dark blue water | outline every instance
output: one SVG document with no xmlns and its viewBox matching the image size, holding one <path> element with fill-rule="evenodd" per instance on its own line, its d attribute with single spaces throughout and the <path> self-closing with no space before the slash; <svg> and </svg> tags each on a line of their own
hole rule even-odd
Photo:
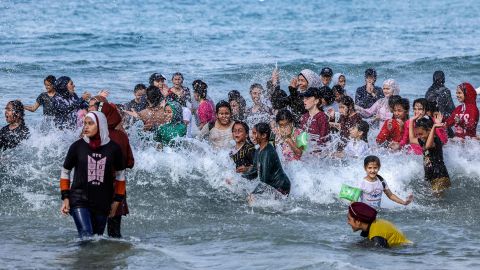
<svg viewBox="0 0 480 270">
<path fill-rule="evenodd" d="M 100 239 L 86 245 L 77 243 L 73 220 L 59 216 L 58 175 L 67 147 L 76 139 L 76 134 L 41 134 L 36 130 L 42 113 L 26 115 L 34 136 L 16 151 L 9 151 L 0 158 L 0 268 L 78 268 L 257 269 L 381 269 L 387 265 L 396 269 L 475 269 L 480 267 L 479 223 L 480 160 L 477 154 L 480 148 L 476 142 L 445 146 L 445 158 L 454 185 L 443 199 L 432 198 L 422 181 L 423 169 L 420 157 L 382 154 L 382 173 L 392 189 L 402 197 L 413 191 L 416 197 L 415 203 L 407 208 L 396 206 L 384 198 L 386 209 L 379 214 L 398 225 L 415 244 L 407 248 L 384 251 L 361 248 L 356 243 L 361 238 L 352 232 L 346 222 L 346 204 L 336 199 L 341 183 L 351 183 L 363 176 L 362 160 L 353 160 L 343 165 L 325 161 L 290 164 L 285 168 L 293 183 L 292 196 L 283 202 L 266 199 L 249 209 L 244 199 L 249 186 L 238 179 L 232 187 L 225 184 L 224 179 L 235 175 L 226 153 L 215 154 L 204 144 L 193 150 L 159 152 L 152 148 L 142 149 L 132 137 L 137 166 L 129 173 L 128 191 L 132 214 L 124 219 L 124 241 Z M 216 100 L 224 99 L 228 90 L 237 89 L 246 94 L 251 83 L 266 81 L 277 62 L 280 69 L 283 86 L 304 67 L 318 71 L 326 65 L 346 74 L 349 93 L 362 84 L 364 68 L 375 67 L 378 72 L 378 84 L 390 77 L 400 82 L 401 94 L 412 99 L 423 95 L 431 82 L 433 71 L 443 69 L 447 76 L 446 85 L 452 90 L 464 80 L 478 87 L 480 83 L 480 5 L 475 1 L 265 1 L 71 1 L 0 1 L 0 107 L 17 98 L 30 105 L 43 89 L 43 78 L 49 74 L 71 76 L 79 92 L 109 89 L 114 103 L 131 99 L 134 84 L 146 81 L 152 72 L 161 72 L 169 77 L 176 71 L 183 72 L 188 86 L 193 79 L 202 78 L 209 84 L 210 95 Z"/>
</svg>

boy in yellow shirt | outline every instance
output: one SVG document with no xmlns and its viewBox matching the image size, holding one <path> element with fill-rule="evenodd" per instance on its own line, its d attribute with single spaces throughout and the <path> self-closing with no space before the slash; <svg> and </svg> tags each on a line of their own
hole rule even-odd
<svg viewBox="0 0 480 270">
<path fill-rule="evenodd" d="M 407 239 L 401 231 L 396 228 L 393 224 L 386 220 L 380 219 L 376 219 L 377 212 L 373 207 L 361 202 L 354 202 L 349 206 L 348 217 L 348 223 L 354 232 L 361 230 L 361 236 L 366 237 L 373 242 L 375 246 L 388 248 L 404 244 L 413 243 Z"/>
</svg>

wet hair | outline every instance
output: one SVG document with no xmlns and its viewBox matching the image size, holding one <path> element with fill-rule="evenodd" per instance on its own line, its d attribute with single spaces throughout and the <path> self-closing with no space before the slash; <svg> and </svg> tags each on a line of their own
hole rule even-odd
<svg viewBox="0 0 480 270">
<path fill-rule="evenodd" d="M 369 68 L 365 70 L 365 78 L 369 77 L 370 76 L 374 78 L 376 81 L 377 75 L 377 74 L 376 70 L 372 68 Z"/>
<path fill-rule="evenodd" d="M 196 80 L 192 82 L 192 85 L 194 93 L 197 93 L 201 99 L 206 99 L 207 94 L 207 90 L 208 86 L 206 83 L 201 80 Z"/>
<path fill-rule="evenodd" d="M 291 123 L 294 122 L 294 117 L 292 113 L 287 109 L 280 109 L 276 115 L 275 121 L 278 123 L 283 120 L 286 120 Z"/>
<path fill-rule="evenodd" d="M 184 78 L 182 73 L 178 72 L 174 73 L 172 76 L 172 80 L 173 80 L 175 76 L 180 76 L 183 82 L 184 80 Z"/>
<path fill-rule="evenodd" d="M 365 157 L 364 161 L 364 165 L 365 169 L 367 167 L 369 163 L 373 163 L 373 162 L 377 164 L 380 168 L 381 164 L 380 159 L 376 156 L 372 155 L 368 155 L 370 156 Z"/>
<path fill-rule="evenodd" d="M 267 142 L 270 138 L 271 134 L 271 129 L 269 124 L 264 122 L 259 122 L 261 123 L 257 123 L 254 127 L 258 133 L 262 134 L 260 135 L 266 134 L 267 136 L 266 135 Z"/>
<path fill-rule="evenodd" d="M 361 139 L 366 142 L 368 143 L 368 139 L 369 125 L 366 121 L 362 120 L 356 123 L 356 127 L 359 131 L 363 132 Z"/>
<path fill-rule="evenodd" d="M 429 118 L 431 117 L 426 116 L 421 118 L 420 118 L 416 120 L 415 125 L 416 128 L 422 128 L 426 130 L 430 130 L 433 126 L 433 121 Z"/>
<path fill-rule="evenodd" d="M 45 77 L 44 82 L 46 81 L 50 83 L 53 87 L 54 86 L 56 81 L 56 77 L 52 75 L 47 75 L 49 76 Z"/>
<path fill-rule="evenodd" d="M 397 105 L 401 100 L 402 99 L 401 96 L 397 95 L 394 95 L 388 98 L 388 105 L 391 110 L 392 112 L 393 110 L 395 105 Z"/>
<path fill-rule="evenodd" d="M 264 89 L 262 85 L 258 83 L 255 83 L 251 85 L 250 88 L 250 92 L 254 90 L 253 89 L 257 88 L 261 90 L 262 94 L 264 90 Z"/>
<path fill-rule="evenodd" d="M 410 108 L 409 101 L 407 98 L 400 98 L 399 100 L 395 100 L 395 101 L 391 106 L 392 111 L 394 110 L 395 106 L 400 106 L 405 110 L 406 114 L 406 118 L 408 119 L 408 113 Z M 390 101 L 389 104 L 390 106 Z"/>
<path fill-rule="evenodd" d="M 332 88 L 332 91 L 334 95 L 337 93 L 341 95 L 345 95 L 345 90 L 341 87 L 343 86 L 341 86 L 337 84 L 338 85 L 334 85 Z"/>
<path fill-rule="evenodd" d="M 335 100 L 335 96 L 333 91 L 328 86 L 324 86 L 319 89 L 321 99 L 324 99 L 327 104 L 327 106 L 332 105 Z"/>
<path fill-rule="evenodd" d="M 155 81 L 160 80 L 163 78 L 164 79 L 163 75 L 159 73 L 153 73 L 149 78 L 149 84 L 152 85 L 153 85 Z"/>
<path fill-rule="evenodd" d="M 237 99 L 241 97 L 242 97 L 239 91 L 237 90 L 232 90 L 228 92 L 228 99 L 230 100 Z"/>
<path fill-rule="evenodd" d="M 221 107 L 222 108 L 228 108 L 231 114 L 232 110 L 230 104 L 230 103 L 224 100 L 222 100 L 216 104 L 216 114 L 218 114 Z"/>
<path fill-rule="evenodd" d="M 136 85 L 135 85 L 134 89 L 134 93 L 136 93 L 141 90 L 146 90 L 146 86 L 143 84 L 138 84 Z"/>
<path fill-rule="evenodd" d="M 162 100 L 162 96 L 160 90 L 160 89 L 155 86 L 151 85 L 146 90 L 146 97 L 147 101 L 151 104 L 151 107 L 155 107 L 159 105 Z"/>
<path fill-rule="evenodd" d="M 354 112 L 355 110 L 354 103 L 353 99 L 349 96 L 344 96 L 339 102 L 339 103 L 344 105 L 348 107 L 349 112 Z"/>
<path fill-rule="evenodd" d="M 21 101 L 17 100 L 12 100 L 7 103 L 7 107 L 9 105 L 13 106 L 12 107 L 14 117 L 20 121 L 20 125 L 25 125 L 24 116 L 25 116 L 24 107 L 24 106 Z"/>
<path fill-rule="evenodd" d="M 432 113 L 439 112 L 439 109 L 437 105 L 437 102 L 433 101 L 427 101 L 427 105 L 426 106 L 425 111 L 434 114 Z"/>
<path fill-rule="evenodd" d="M 428 103 L 427 99 L 423 98 L 418 98 L 420 99 L 415 99 L 413 103 L 413 108 L 417 102 L 418 103 L 421 105 L 422 105 L 423 108 L 426 112 L 427 107 L 427 103 Z"/>
</svg>

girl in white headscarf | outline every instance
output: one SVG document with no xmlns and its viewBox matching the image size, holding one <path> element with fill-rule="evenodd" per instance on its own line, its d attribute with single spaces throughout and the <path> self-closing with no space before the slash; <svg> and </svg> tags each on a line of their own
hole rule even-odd
<svg viewBox="0 0 480 270">
<path fill-rule="evenodd" d="M 378 100 L 369 108 L 365 109 L 359 106 L 355 106 L 356 111 L 363 117 L 366 118 L 374 116 L 374 121 L 385 121 L 392 118 L 393 115 L 389 106 L 388 102 L 390 97 L 395 95 L 399 95 L 400 91 L 399 85 L 397 83 L 394 79 L 386 79 L 383 84 L 383 92 L 385 97 Z"/>
<path fill-rule="evenodd" d="M 92 111 L 84 117 L 83 137 L 72 144 L 69 149 L 62 168 L 60 182 L 62 201 L 61 213 L 65 215 L 70 214 L 74 220 L 80 238 L 103 234 L 108 217 L 113 217 L 120 202 L 125 198 L 125 164 L 120 146 L 110 140 L 106 116 L 102 112 Z M 71 185 L 71 172 L 74 168 L 73 181 Z"/>
</svg>

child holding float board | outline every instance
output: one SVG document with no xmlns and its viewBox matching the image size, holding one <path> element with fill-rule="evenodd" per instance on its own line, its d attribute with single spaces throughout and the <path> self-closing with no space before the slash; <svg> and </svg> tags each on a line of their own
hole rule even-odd
<svg viewBox="0 0 480 270">
<path fill-rule="evenodd" d="M 360 200 L 362 202 L 367 204 L 376 209 L 381 208 L 382 193 L 385 193 L 389 199 L 399 204 L 406 205 L 410 204 L 413 200 L 413 195 L 411 194 L 404 200 L 401 199 L 391 191 L 383 178 L 378 173 L 381 165 L 379 157 L 373 156 L 367 156 L 364 160 L 364 168 L 367 174 L 357 187 L 353 187 L 343 184 L 339 195 L 340 197 L 354 202 Z"/>
</svg>

